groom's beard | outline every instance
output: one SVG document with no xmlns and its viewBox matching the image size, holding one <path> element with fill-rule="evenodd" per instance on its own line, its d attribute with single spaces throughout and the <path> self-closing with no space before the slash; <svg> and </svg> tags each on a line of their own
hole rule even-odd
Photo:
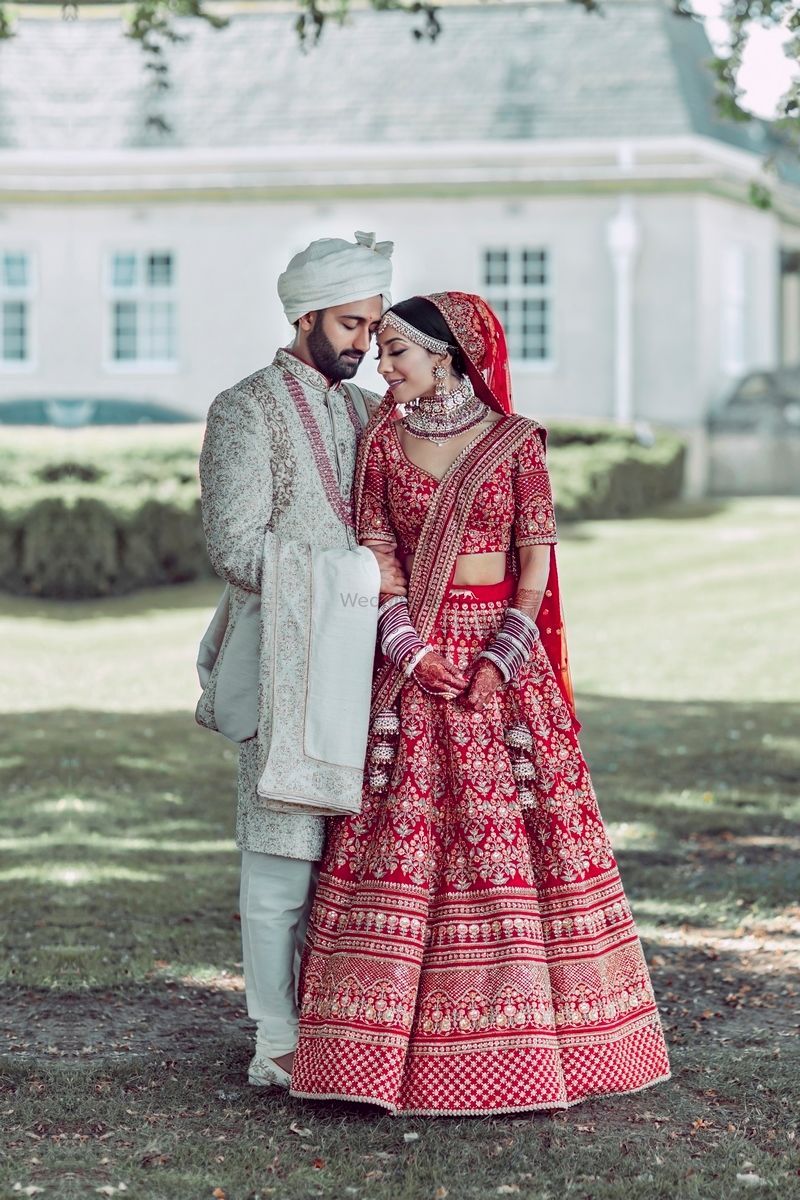
<svg viewBox="0 0 800 1200">
<path fill-rule="evenodd" d="M 337 381 L 353 378 L 364 356 L 355 351 L 338 353 L 324 332 L 319 316 L 308 336 L 307 344 L 318 370 L 332 380 Z"/>
</svg>

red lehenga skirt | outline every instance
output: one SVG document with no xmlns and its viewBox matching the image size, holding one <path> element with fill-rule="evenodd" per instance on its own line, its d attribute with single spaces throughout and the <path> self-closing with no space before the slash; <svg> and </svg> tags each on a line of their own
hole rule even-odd
<svg viewBox="0 0 800 1200">
<path fill-rule="evenodd" d="M 516 680 L 498 694 L 496 707 L 484 715 L 426 694 L 411 680 L 399 695 L 400 732 L 389 787 L 372 787 L 388 754 L 385 734 L 372 732 L 361 815 L 332 821 L 310 923 L 302 974 L 300 1033 L 292 1077 L 292 1094 L 309 1098 L 359 1100 L 383 1106 L 395 1114 L 472 1115 L 567 1107 L 587 1097 L 636 1091 L 669 1078 L 669 1064 L 648 972 L 570 714 L 541 646 Z M 463 670 L 499 627 L 513 586 L 511 582 L 447 594 L 432 642 Z"/>
</svg>

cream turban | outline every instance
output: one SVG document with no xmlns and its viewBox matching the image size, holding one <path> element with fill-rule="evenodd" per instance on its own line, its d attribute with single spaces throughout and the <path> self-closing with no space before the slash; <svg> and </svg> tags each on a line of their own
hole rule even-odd
<svg viewBox="0 0 800 1200">
<path fill-rule="evenodd" d="M 390 289 L 392 270 L 391 258 L 393 242 L 376 242 L 375 233 L 355 232 L 355 244 L 341 239 L 327 238 L 314 241 L 304 250 L 294 256 L 278 280 L 278 293 L 288 320 L 292 325 L 305 313 L 379 295 L 383 298 L 383 312 L 391 305 Z"/>
</svg>

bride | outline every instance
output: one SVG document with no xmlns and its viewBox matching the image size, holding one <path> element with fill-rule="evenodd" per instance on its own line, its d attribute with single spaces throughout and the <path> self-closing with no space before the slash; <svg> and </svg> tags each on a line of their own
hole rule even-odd
<svg viewBox="0 0 800 1200">
<path fill-rule="evenodd" d="M 379 369 L 391 390 L 362 437 L 355 483 L 357 526 L 361 544 L 397 548 L 409 573 L 408 598 L 383 598 L 362 812 L 332 821 L 308 933 L 301 987 L 301 1022 L 290 1087 L 294 1096 L 369 1101 L 399 1114 L 471 1115 L 566 1107 L 589 1096 L 636 1091 L 669 1077 L 667 1056 L 646 965 L 578 740 L 555 558 L 556 529 L 541 425 L 513 413 L 505 333 L 490 307 L 478 297 L 451 291 L 393 305 L 379 325 Z"/>
</svg>

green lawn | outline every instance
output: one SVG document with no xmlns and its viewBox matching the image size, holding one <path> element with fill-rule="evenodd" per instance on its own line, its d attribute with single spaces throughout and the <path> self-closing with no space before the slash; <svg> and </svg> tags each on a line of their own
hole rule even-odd
<svg viewBox="0 0 800 1200">
<path fill-rule="evenodd" d="M 358 1198 L 362 1200 L 437 1200 L 509 1195 L 539 1200 L 724 1200 L 741 1195 L 800 1197 L 796 1131 L 800 811 L 800 613 L 799 500 L 782 499 L 665 509 L 649 519 L 592 523 L 563 530 L 560 559 L 584 744 L 653 970 L 673 1059 L 674 1081 L 636 1096 L 587 1103 L 565 1113 L 481 1120 L 399 1120 L 354 1106 L 301 1104 L 245 1087 L 251 1033 L 243 1007 L 237 903 L 238 862 L 231 841 L 236 754 L 228 744 L 194 726 L 194 651 L 220 589 L 204 584 L 76 605 L 0 598 L 3 828 L 0 832 L 0 914 L 5 941 L 0 998 L 0 1197 L 112 1195 L 147 1200 Z"/>
</svg>

